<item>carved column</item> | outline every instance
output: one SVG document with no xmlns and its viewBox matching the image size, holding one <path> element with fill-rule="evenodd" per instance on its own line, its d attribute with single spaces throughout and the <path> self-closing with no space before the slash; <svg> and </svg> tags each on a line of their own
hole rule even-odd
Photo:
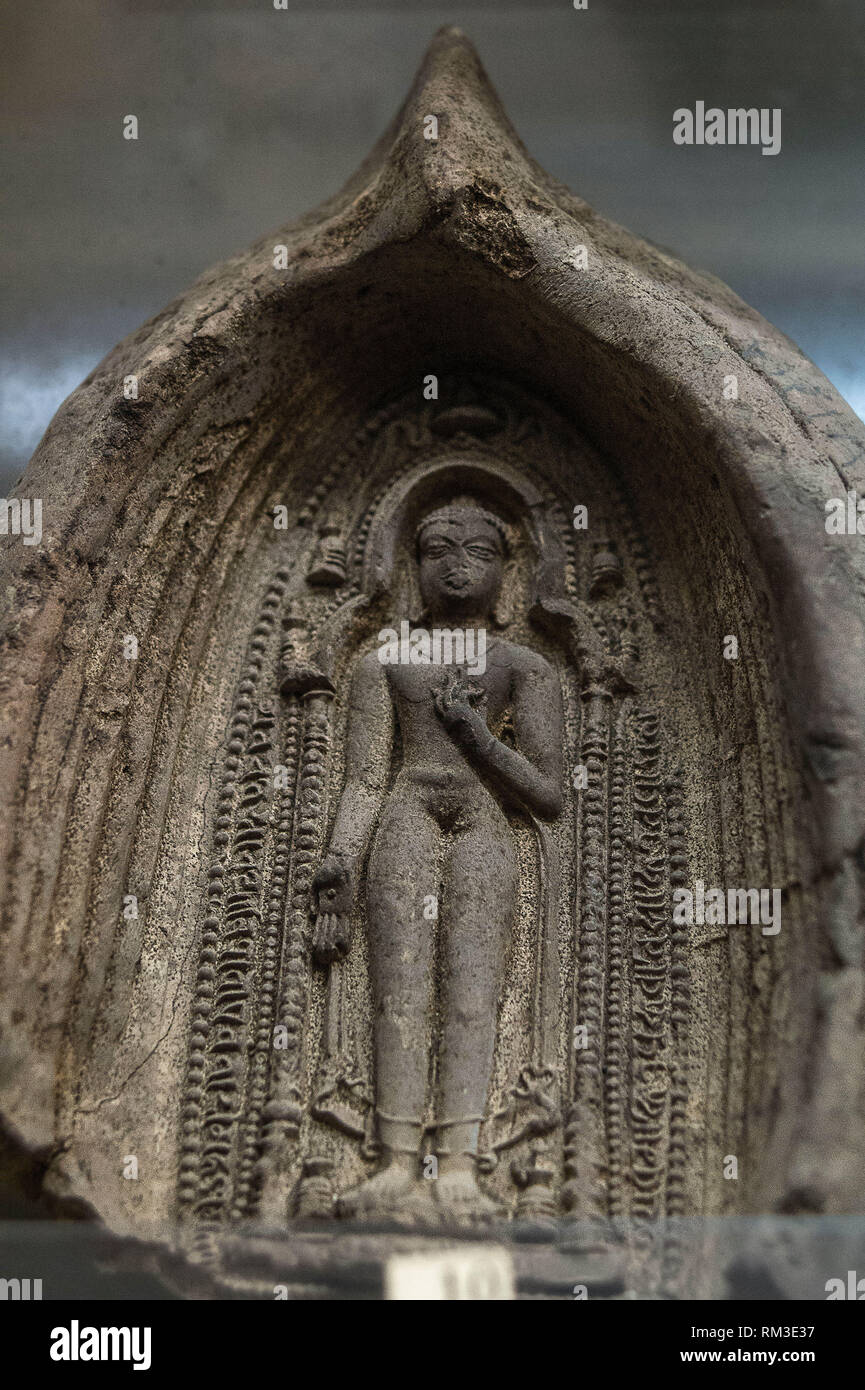
<svg viewBox="0 0 865 1390">
<path fill-rule="evenodd" d="M 321 855 L 327 808 L 327 777 L 333 690 L 325 675 L 306 666 L 286 669 L 281 688 L 289 700 L 289 716 L 296 715 L 298 698 L 302 708 L 302 728 L 298 782 L 290 862 L 290 898 L 288 906 L 276 1022 L 285 1028 L 284 1045 L 274 1049 L 269 1100 L 263 1111 L 262 1149 L 259 1170 L 261 1185 L 260 1212 L 265 1221 L 286 1219 L 289 1195 L 287 1185 L 292 1156 L 289 1144 L 298 1137 L 303 1116 L 303 1080 L 304 1029 L 309 985 L 309 927 L 311 882 Z"/>
<path fill-rule="evenodd" d="M 582 720 L 579 763 L 586 769 L 587 787 L 582 791 L 578 834 L 580 874 L 579 887 L 579 917 L 576 941 L 576 971 L 573 1016 L 574 1027 L 586 1029 L 573 1048 L 572 1100 L 565 1128 L 565 1204 L 577 1218 L 603 1218 L 606 1214 L 606 1162 L 603 1129 L 603 1083 L 602 1072 L 606 919 L 606 825 L 610 690 L 593 682 L 581 692 Z"/>
</svg>

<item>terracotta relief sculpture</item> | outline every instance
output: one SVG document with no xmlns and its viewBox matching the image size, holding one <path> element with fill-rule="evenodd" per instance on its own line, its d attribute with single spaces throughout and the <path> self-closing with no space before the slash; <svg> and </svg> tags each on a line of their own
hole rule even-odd
<svg viewBox="0 0 865 1390">
<path fill-rule="evenodd" d="M 865 830 L 862 550 L 824 529 L 826 498 L 865 484 L 862 427 L 810 362 L 728 290 L 606 222 L 534 164 L 511 128 L 467 40 L 450 30 L 436 38 L 403 110 L 343 194 L 297 225 L 214 271 L 106 359 L 57 415 L 21 486 L 45 500 L 43 545 L 4 549 L 0 971 L 2 1163 L 53 1212 L 94 1216 L 132 1241 L 150 1239 L 223 1293 L 266 1297 L 277 1276 L 308 1289 L 310 1261 L 383 1260 L 397 1242 L 469 1238 L 563 1251 L 614 1247 L 631 1288 L 650 1295 L 705 1291 L 713 1277 L 681 1225 L 750 1213 L 861 1210 L 863 1147 L 861 844 Z M 699 886 L 778 891 L 780 931 L 675 915 L 674 902 Z M 128 1154 L 143 1178 L 123 1181 Z"/>
</svg>

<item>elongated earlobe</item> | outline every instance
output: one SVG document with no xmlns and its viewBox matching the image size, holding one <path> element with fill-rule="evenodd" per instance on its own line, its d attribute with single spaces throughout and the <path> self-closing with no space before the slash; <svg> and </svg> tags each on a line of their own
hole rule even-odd
<svg viewBox="0 0 865 1390">
<path fill-rule="evenodd" d="M 514 616 L 512 605 L 507 596 L 510 589 L 510 580 L 515 566 L 511 560 L 504 565 L 502 580 L 498 596 L 492 608 L 491 617 L 494 626 L 498 628 L 506 628 L 512 623 Z"/>
</svg>

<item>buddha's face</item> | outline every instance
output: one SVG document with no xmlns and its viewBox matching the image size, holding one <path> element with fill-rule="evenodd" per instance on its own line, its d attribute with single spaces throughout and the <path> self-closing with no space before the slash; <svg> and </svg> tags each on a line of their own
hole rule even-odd
<svg viewBox="0 0 865 1390">
<path fill-rule="evenodd" d="M 502 582 L 504 558 L 502 542 L 498 532 L 481 514 L 465 508 L 460 515 L 434 520 L 421 529 L 419 545 L 421 595 L 425 606 L 433 615 L 445 614 L 482 618 L 492 611 Z"/>
</svg>

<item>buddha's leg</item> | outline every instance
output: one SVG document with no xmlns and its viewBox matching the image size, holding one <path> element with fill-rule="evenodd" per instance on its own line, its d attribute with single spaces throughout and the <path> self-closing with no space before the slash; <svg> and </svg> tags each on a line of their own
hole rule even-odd
<svg viewBox="0 0 865 1390">
<path fill-rule="evenodd" d="M 375 1082 L 378 1136 L 382 1146 L 382 1171 L 341 1198 L 341 1210 L 348 1215 L 396 1212 L 410 1200 L 416 1183 L 429 1070 L 429 1049 L 432 1024 L 435 914 L 430 906 L 438 896 L 439 828 L 413 796 L 398 792 L 391 797 L 375 839 L 367 874 L 367 925 L 374 1010 Z"/>
<path fill-rule="evenodd" d="M 519 876 L 515 849 L 507 822 L 496 807 L 478 814 L 471 826 L 453 841 L 445 868 L 443 903 L 443 942 L 442 1031 L 437 1112 L 440 1173 L 450 1181 L 443 1182 L 439 1196 L 447 1202 L 469 1200 L 475 1187 L 474 1156 L 477 1152 L 480 1121 L 485 1109 L 491 1076 L 500 996 L 508 948 L 515 918 Z"/>
</svg>

